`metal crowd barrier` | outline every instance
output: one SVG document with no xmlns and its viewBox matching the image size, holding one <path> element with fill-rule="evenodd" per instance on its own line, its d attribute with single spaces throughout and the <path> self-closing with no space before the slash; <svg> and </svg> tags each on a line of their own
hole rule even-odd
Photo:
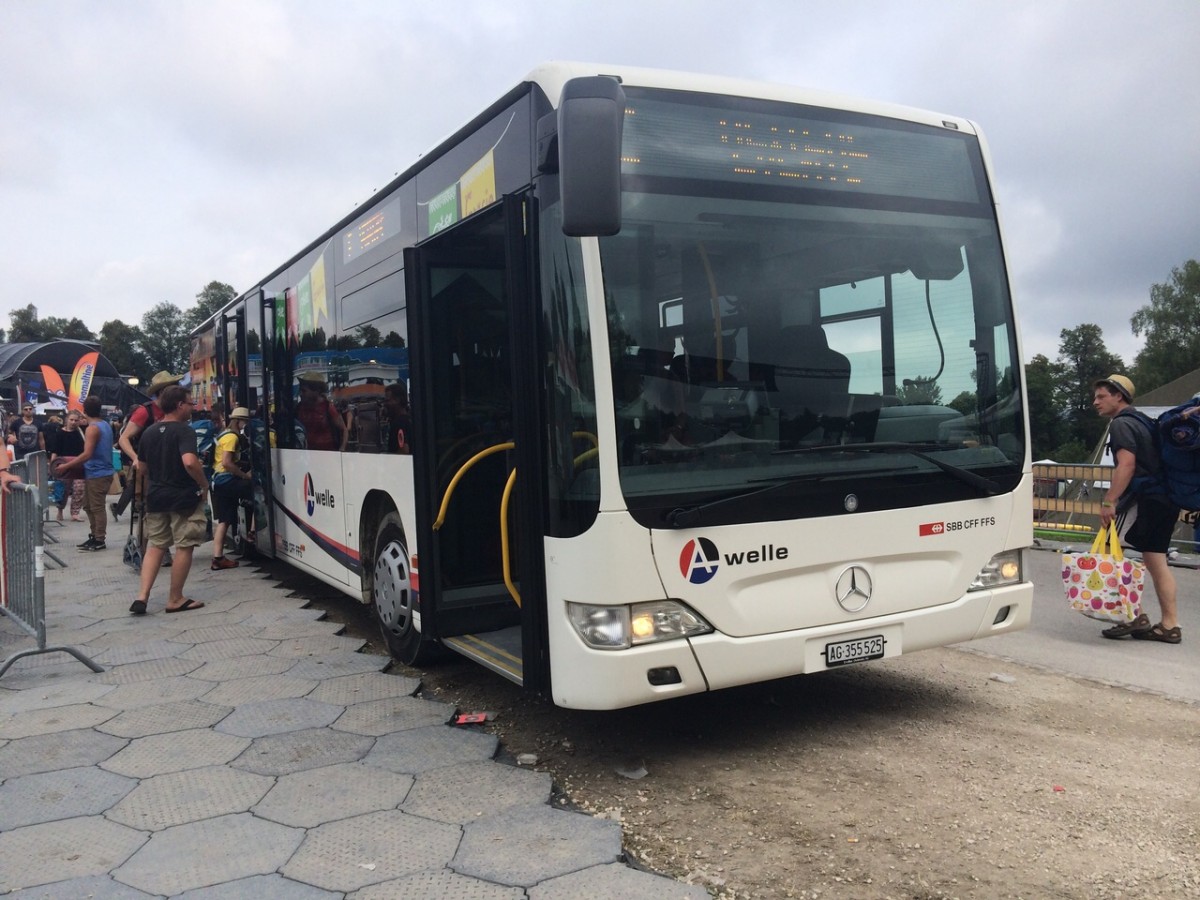
<svg viewBox="0 0 1200 900">
<path fill-rule="evenodd" d="M 28 656 L 56 652 L 67 652 L 96 673 L 105 670 L 74 647 L 46 645 L 45 604 L 41 488 L 35 484 L 10 484 L 10 494 L 0 494 L 0 615 L 13 620 L 21 630 L 36 638 L 37 648 L 17 651 L 0 663 L 0 677 L 19 659 Z"/>
<path fill-rule="evenodd" d="M 22 460 L 14 461 L 10 467 L 12 471 L 20 475 L 24 483 L 36 487 L 40 503 L 41 514 L 39 518 L 39 525 L 44 543 L 59 544 L 59 539 L 47 531 L 50 491 L 49 459 L 47 452 L 39 450 L 27 454 Z M 47 548 L 44 554 L 59 567 L 66 568 L 68 563 Z"/>
</svg>

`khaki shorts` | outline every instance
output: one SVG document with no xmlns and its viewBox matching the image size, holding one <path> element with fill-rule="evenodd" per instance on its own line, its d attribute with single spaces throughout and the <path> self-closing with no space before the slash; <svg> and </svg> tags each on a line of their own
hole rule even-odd
<svg viewBox="0 0 1200 900">
<path fill-rule="evenodd" d="M 146 539 L 150 545 L 162 549 L 166 549 L 172 546 L 187 548 L 198 546 L 207 540 L 207 521 L 206 504 L 200 502 L 192 512 L 147 512 L 145 518 Z"/>
</svg>

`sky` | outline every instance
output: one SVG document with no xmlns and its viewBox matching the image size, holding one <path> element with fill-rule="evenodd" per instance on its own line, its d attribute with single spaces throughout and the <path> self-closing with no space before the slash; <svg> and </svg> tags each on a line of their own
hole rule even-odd
<svg viewBox="0 0 1200 900">
<path fill-rule="evenodd" d="M 214 279 L 247 290 L 544 61 L 560 59 L 677 69 L 830 90 L 963 116 L 981 125 L 990 148 L 1025 356 L 1057 357 L 1061 331 L 1089 321 L 1102 327 L 1108 349 L 1131 363 L 1143 340 L 1131 335 L 1130 318 L 1177 266 L 1200 255 L 1200 135 L 1200 3 L 1195 0 L 919 0 L 842 3 L 793 0 L 574 2 L 570 0 L 379 0 L 108 0 L 0 0 L 0 260 L 0 325 L 7 326 L 7 312 L 34 303 L 41 316 L 77 317 L 95 332 L 113 318 L 132 325 L 163 300 L 186 310 Z"/>
</svg>

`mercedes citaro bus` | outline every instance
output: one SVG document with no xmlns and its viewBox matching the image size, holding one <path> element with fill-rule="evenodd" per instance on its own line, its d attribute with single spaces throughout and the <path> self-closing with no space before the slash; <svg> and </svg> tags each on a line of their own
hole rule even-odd
<svg viewBox="0 0 1200 900">
<path fill-rule="evenodd" d="M 967 119 L 782 86 L 663 71 L 551 63 L 541 67 L 216 315 L 193 335 L 193 387 L 199 402 L 249 407 L 255 493 L 245 528 L 253 545 L 372 605 L 393 656 L 414 665 L 449 647 L 567 708 L 609 709 L 878 659 L 1016 630 L 1028 625 L 1033 592 L 1021 559 L 1032 538 L 1031 477 L 1020 348 L 984 139 Z"/>
</svg>

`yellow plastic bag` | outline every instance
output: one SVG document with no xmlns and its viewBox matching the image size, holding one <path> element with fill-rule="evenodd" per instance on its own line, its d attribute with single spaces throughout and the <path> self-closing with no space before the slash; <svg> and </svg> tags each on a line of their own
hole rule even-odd
<svg viewBox="0 0 1200 900">
<path fill-rule="evenodd" d="M 1066 596 L 1071 608 L 1091 618 L 1114 623 L 1128 623 L 1141 614 L 1140 606 L 1145 578 L 1145 568 L 1140 562 L 1125 559 L 1114 522 L 1107 527 L 1098 533 L 1089 552 L 1077 554 L 1063 554 L 1062 577 Z"/>
</svg>

